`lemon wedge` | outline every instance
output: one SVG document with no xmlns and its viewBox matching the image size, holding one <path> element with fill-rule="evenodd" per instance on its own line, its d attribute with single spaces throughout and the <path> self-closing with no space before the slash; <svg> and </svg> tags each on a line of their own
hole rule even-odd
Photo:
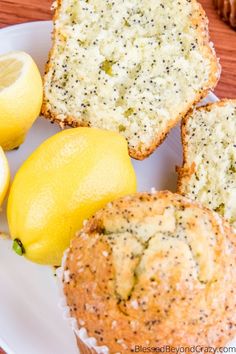
<svg viewBox="0 0 236 354">
<path fill-rule="evenodd" d="M 11 52 L 11 53 L 0 56 L 0 145 L 5 150 L 10 150 L 15 148 L 22 144 L 28 131 L 40 113 L 42 103 L 43 91 L 42 80 L 37 66 L 31 56 L 24 52 Z"/>
<path fill-rule="evenodd" d="M 10 179 L 10 172 L 8 162 L 6 157 L 4 153 L 2 148 L 0 146 L 0 207 L 3 202 L 5 197 L 8 190 Z"/>
<path fill-rule="evenodd" d="M 21 72 L 23 67 L 23 63 L 15 58 L 3 58 L 0 62 L 0 90 L 12 85 L 18 78 L 21 74 Z"/>
</svg>

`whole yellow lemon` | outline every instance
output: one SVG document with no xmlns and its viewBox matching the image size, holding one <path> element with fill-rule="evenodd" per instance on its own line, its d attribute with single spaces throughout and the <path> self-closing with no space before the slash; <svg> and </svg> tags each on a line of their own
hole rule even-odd
<svg viewBox="0 0 236 354">
<path fill-rule="evenodd" d="M 11 53 L 0 56 L 0 144 L 4 150 L 10 150 L 15 148 L 22 144 L 28 131 L 40 113 L 42 103 L 43 89 L 41 76 L 35 63 L 31 56 L 23 52 L 11 52 Z"/>
<path fill-rule="evenodd" d="M 1 206 L 7 193 L 10 181 L 10 171 L 8 162 L 6 157 L 0 145 L 0 212 L 1 210 Z"/>
<path fill-rule="evenodd" d="M 52 265 L 60 265 L 63 252 L 69 245 L 71 238 L 75 237 L 75 232 L 81 228 L 84 220 L 111 201 L 122 196 L 136 191 L 136 176 L 129 155 L 126 141 L 123 137 L 116 133 L 90 128 L 76 128 L 61 132 L 48 139 L 39 147 L 32 154 L 19 170 L 15 177 L 10 192 L 7 211 L 11 236 L 14 240 L 13 247 L 18 254 L 23 254 L 29 259 L 37 263 Z"/>
</svg>

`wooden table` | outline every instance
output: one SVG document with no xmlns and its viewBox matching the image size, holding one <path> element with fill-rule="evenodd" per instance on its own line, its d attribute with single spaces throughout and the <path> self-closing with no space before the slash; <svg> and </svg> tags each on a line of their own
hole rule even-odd
<svg viewBox="0 0 236 354">
<path fill-rule="evenodd" d="M 212 0 L 200 0 L 209 17 L 211 38 L 215 45 L 217 53 L 221 60 L 222 68 L 222 75 L 219 83 L 215 91 L 219 98 L 220 97 L 236 98 L 236 31 L 233 30 L 220 20 L 212 5 Z M 38 20 L 46 20 L 51 19 L 52 15 L 50 8 L 52 1 L 50 0 L 0 0 L 0 28 L 3 27 L 24 22 Z M 4 353 L 0 349 L 0 354 Z"/>
<path fill-rule="evenodd" d="M 232 30 L 229 26 L 220 20 L 212 4 L 212 0 L 200 0 L 210 19 L 210 28 L 211 38 L 215 45 L 217 53 L 221 60 L 222 68 L 222 75 L 219 83 L 215 91 L 215 92 L 219 97 L 236 98 L 236 31 Z M 2 27 L 18 23 L 37 20 L 46 20 L 51 19 L 52 15 L 50 8 L 52 1 L 50 0 L 0 0 L 0 27 Z"/>
</svg>

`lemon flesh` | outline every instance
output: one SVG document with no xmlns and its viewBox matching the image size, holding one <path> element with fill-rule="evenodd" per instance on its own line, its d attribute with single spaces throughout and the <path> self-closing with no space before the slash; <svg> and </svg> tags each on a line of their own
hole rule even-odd
<svg viewBox="0 0 236 354">
<path fill-rule="evenodd" d="M 0 144 L 4 150 L 10 150 L 15 148 L 22 144 L 28 131 L 40 113 L 43 95 L 43 89 L 41 76 L 37 67 L 31 56 L 23 52 L 12 52 L 8 54 L 0 56 Z"/>
<path fill-rule="evenodd" d="M 27 258 L 37 263 L 55 265 L 60 265 L 62 255 L 77 231 L 82 227 L 83 221 L 92 215 L 109 202 L 117 198 L 136 191 L 136 178 L 128 152 L 126 140 L 116 133 L 90 128 L 75 128 L 58 133 L 44 142 L 29 158 L 22 166 L 16 175 L 9 195 L 7 212 L 11 236 L 15 240 L 14 247 L 18 254 L 24 253 Z M 22 250 L 18 249 L 22 244 Z"/>
<path fill-rule="evenodd" d="M 10 172 L 8 162 L 2 148 L 0 146 L 0 206 L 1 206 L 4 200 L 8 190 L 10 181 Z"/>
</svg>

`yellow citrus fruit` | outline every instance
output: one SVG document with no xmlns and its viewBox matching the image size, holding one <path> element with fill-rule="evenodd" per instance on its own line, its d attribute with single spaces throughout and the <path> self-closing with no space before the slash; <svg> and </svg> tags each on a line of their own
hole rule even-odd
<svg viewBox="0 0 236 354">
<path fill-rule="evenodd" d="M 5 197 L 8 190 L 10 179 L 10 172 L 8 162 L 6 157 L 4 153 L 2 148 L 0 146 L 0 206 L 1 206 L 3 202 Z"/>
<path fill-rule="evenodd" d="M 22 144 L 28 131 L 40 113 L 42 103 L 43 89 L 41 76 L 37 67 L 31 56 L 23 52 L 12 52 L 8 54 L 0 56 L 0 144 L 4 150 L 10 150 L 15 148 Z"/>
<path fill-rule="evenodd" d="M 13 249 L 19 254 L 23 254 L 29 259 L 37 263 L 56 265 L 60 264 L 63 252 L 69 245 L 71 238 L 75 236 L 75 232 L 81 228 L 84 220 L 110 201 L 122 196 L 136 191 L 136 176 L 129 157 L 126 140 L 116 133 L 90 128 L 75 128 L 58 133 L 44 142 L 28 159 L 19 170 L 13 182 L 8 201 L 8 219 L 11 235 L 14 240 Z"/>
</svg>

